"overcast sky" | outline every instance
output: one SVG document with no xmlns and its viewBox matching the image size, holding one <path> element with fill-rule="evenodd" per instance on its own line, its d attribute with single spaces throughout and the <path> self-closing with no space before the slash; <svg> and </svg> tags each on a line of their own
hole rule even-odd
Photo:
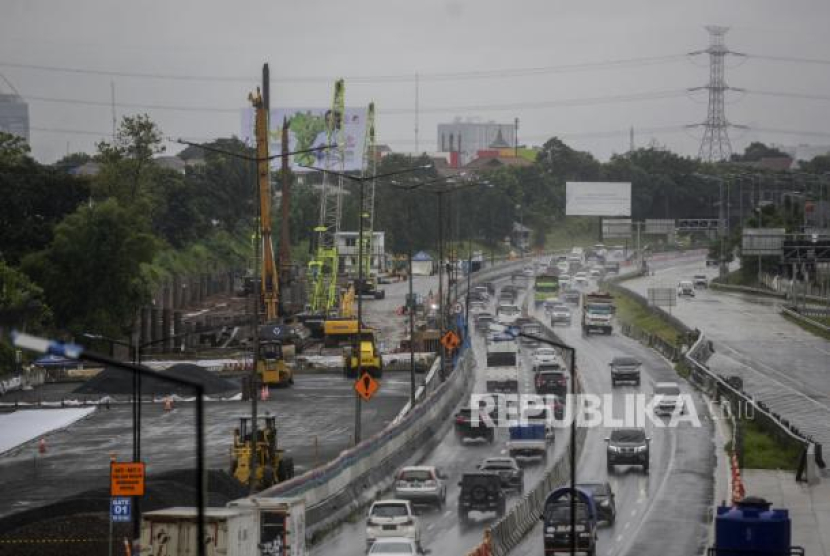
<svg viewBox="0 0 830 556">
<path fill-rule="evenodd" d="M 436 124 L 458 117 L 507 122 L 520 118 L 519 142 L 537 144 L 554 135 L 603 159 L 628 148 L 628 127 L 633 126 L 638 147 L 654 140 L 682 154 L 696 155 L 701 129 L 683 130 L 677 127 L 706 120 L 706 92 L 685 95 L 684 88 L 707 84 L 708 58 L 679 56 L 708 46 L 707 24 L 730 26 L 725 42 L 732 50 L 759 55 L 830 60 L 830 3 L 825 0 L 567 0 L 332 0 L 219 2 L 214 0 L 0 0 L 0 71 L 30 103 L 32 150 L 41 161 L 53 161 L 69 151 L 91 151 L 101 134 L 111 131 L 110 82 L 114 82 L 116 103 L 219 109 L 190 111 L 117 106 L 117 115 L 147 111 L 167 136 L 204 139 L 241 133 L 238 109 L 245 106 L 247 93 L 256 87 L 262 62 L 271 64 L 273 106 L 324 106 L 330 103 L 334 77 L 346 77 L 346 105 L 357 106 L 377 102 L 379 140 L 405 152 L 415 149 L 415 72 L 420 74 L 419 150 L 436 150 Z M 827 133 L 827 137 L 738 130 L 729 132 L 737 149 L 750 142 L 830 144 L 830 101 L 732 93 L 726 111 L 731 122 L 769 130 L 794 130 Z M 727 61 L 727 83 L 750 90 L 830 96 L 830 65 L 734 58 Z M 436 79 L 438 74 L 564 66 L 667 56 L 667 60 L 616 67 L 597 65 L 570 71 L 479 79 Z M 216 77 L 208 81 L 159 79 L 60 72 L 12 67 L 9 63 L 147 74 Z M 659 93 L 666 98 L 538 107 L 538 103 L 645 94 Z M 55 98 L 93 102 L 89 105 L 46 101 Z M 347 79 L 376 76 L 387 79 Z"/>
</svg>

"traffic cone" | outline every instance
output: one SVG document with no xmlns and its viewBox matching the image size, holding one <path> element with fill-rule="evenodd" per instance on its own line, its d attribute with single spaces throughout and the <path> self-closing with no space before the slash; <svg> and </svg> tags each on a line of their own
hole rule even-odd
<svg viewBox="0 0 830 556">
<path fill-rule="evenodd" d="M 267 401 L 269 398 L 270 393 L 268 387 L 264 385 L 261 390 L 261 393 L 260 397 L 261 401 Z"/>
<path fill-rule="evenodd" d="M 45 438 L 41 438 L 38 444 L 38 452 L 41 454 L 45 454 L 47 450 L 47 446 Z"/>
</svg>

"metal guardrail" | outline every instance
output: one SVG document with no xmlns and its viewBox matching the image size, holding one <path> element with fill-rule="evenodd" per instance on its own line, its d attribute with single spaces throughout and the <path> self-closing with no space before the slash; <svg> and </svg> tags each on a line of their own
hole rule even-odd
<svg viewBox="0 0 830 556">
<path fill-rule="evenodd" d="M 782 299 L 787 297 L 787 294 L 783 292 L 778 292 L 761 288 L 721 283 L 714 280 L 709 283 L 711 289 L 744 293 L 780 298 Z"/>
<path fill-rule="evenodd" d="M 782 314 L 789 316 L 799 321 L 824 331 L 830 333 L 830 326 L 825 325 L 811 318 L 807 315 L 802 314 L 802 312 L 789 307 L 782 307 L 781 310 Z"/>
</svg>

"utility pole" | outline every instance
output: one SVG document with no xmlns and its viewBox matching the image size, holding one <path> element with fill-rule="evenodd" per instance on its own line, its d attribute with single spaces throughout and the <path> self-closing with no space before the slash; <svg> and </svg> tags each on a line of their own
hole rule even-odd
<svg viewBox="0 0 830 556">
<path fill-rule="evenodd" d="M 515 116 L 514 121 L 514 154 L 515 158 L 518 158 L 518 136 L 519 122 L 519 118 Z"/>
<path fill-rule="evenodd" d="M 419 87 L 419 75 L 417 72 L 415 75 L 415 120 L 414 124 L 415 140 L 415 153 L 419 155 Z"/>
<path fill-rule="evenodd" d="M 116 113 L 115 90 L 115 86 L 114 81 L 111 80 L 110 86 L 111 92 L 111 106 L 112 128 L 112 137 L 114 143 L 116 138 L 117 132 L 117 117 Z"/>
<path fill-rule="evenodd" d="M 408 253 L 408 278 L 409 292 L 407 306 L 409 319 L 410 355 L 410 410 L 414 408 L 416 388 L 415 383 L 415 367 L 414 344 L 414 316 L 416 305 L 414 295 L 412 268 L 412 246 L 410 238 Z M 411 205 L 408 203 L 408 207 Z"/>
<path fill-rule="evenodd" d="M 732 88 L 727 85 L 724 78 L 725 70 L 724 60 L 727 55 L 746 56 L 743 54 L 731 51 L 725 46 L 724 37 L 730 28 L 719 26 L 705 26 L 710 36 L 710 45 L 707 49 L 690 53 L 690 55 L 708 54 L 710 63 L 710 77 L 707 85 L 688 89 L 691 91 L 708 90 L 708 107 L 706 121 L 702 124 L 695 124 L 689 127 L 704 126 L 704 132 L 698 155 L 699 159 L 709 162 L 716 162 L 728 160 L 733 152 L 727 131 L 729 127 L 747 128 L 744 126 L 737 126 L 729 123 L 725 115 L 725 93 L 731 90 L 742 91 L 742 89 Z"/>
<path fill-rule="evenodd" d="M 289 284 L 292 280 L 290 242 L 290 204 L 291 176 L 289 162 L 289 123 L 285 117 L 282 126 L 281 143 L 282 147 L 281 170 L 281 212 L 279 258 L 281 282 L 281 291 L 285 292 Z M 297 295 L 292 291 L 290 302 L 295 302 L 294 296 Z M 279 313 L 284 314 L 282 309 Z"/>
</svg>

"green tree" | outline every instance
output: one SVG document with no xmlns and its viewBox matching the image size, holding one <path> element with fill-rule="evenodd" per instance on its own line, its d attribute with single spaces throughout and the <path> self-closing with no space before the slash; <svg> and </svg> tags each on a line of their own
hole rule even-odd
<svg viewBox="0 0 830 556">
<path fill-rule="evenodd" d="M 751 142 L 746 148 L 743 154 L 733 154 L 730 160 L 736 162 L 757 162 L 764 158 L 769 158 L 788 157 L 788 154 L 776 148 L 768 146 L 760 142 Z"/>
<path fill-rule="evenodd" d="M 114 197 L 126 206 L 139 200 L 144 191 L 161 168 L 152 163 L 153 156 L 164 152 L 165 148 L 162 144 L 163 135 L 155 123 L 146 115 L 124 116 L 113 143 L 103 141 L 97 144 L 97 160 L 102 163 L 101 173 L 96 177 L 97 195 L 104 197 Z"/>
<path fill-rule="evenodd" d="M 830 173 L 830 154 L 815 156 L 812 160 L 801 163 L 801 170 L 808 173 L 821 174 Z"/>
<path fill-rule="evenodd" d="M 25 139 L 19 136 L 0 131 L 0 164 L 5 165 L 12 165 L 21 163 L 23 159 L 29 158 L 30 148 Z"/>
<path fill-rule="evenodd" d="M 146 221 L 118 204 L 113 198 L 93 206 L 84 206 L 65 218 L 55 229 L 54 239 L 47 248 L 24 258 L 22 269 L 43 288 L 48 305 L 53 309 L 56 326 L 76 334 L 91 330 L 110 335 L 123 335 L 131 329 L 136 310 L 148 300 L 148 285 L 142 271 L 143 266 L 151 262 L 158 247 L 158 240 L 146 229 Z"/>
</svg>

